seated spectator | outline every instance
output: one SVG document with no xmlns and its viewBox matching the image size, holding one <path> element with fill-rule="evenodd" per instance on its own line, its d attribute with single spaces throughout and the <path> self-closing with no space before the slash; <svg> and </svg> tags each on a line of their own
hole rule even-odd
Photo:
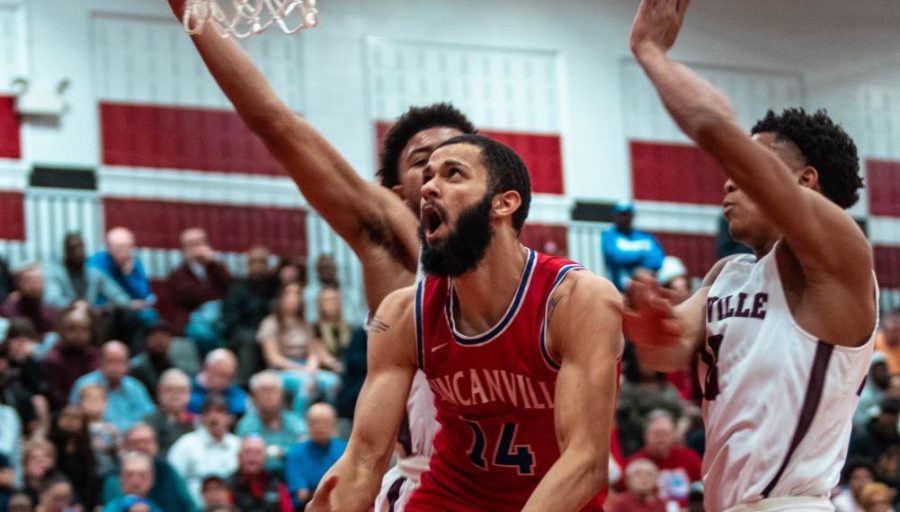
<svg viewBox="0 0 900 512">
<path fill-rule="evenodd" d="M 876 336 L 875 346 L 875 350 L 884 354 L 887 362 L 889 374 L 893 375 L 900 374 L 900 310 L 894 310 L 883 315 L 879 331 Z"/>
<path fill-rule="evenodd" d="M 196 509 L 184 481 L 167 461 L 159 456 L 159 448 L 153 429 L 145 424 L 140 423 L 135 425 L 125 433 L 122 447 L 124 452 L 139 453 L 144 454 L 152 460 L 153 478 L 153 483 L 146 497 L 164 511 L 190 512 Z M 117 472 L 112 472 L 103 480 L 102 502 L 108 503 L 130 493 L 124 487 Z"/>
<path fill-rule="evenodd" d="M 96 268 L 89 267 L 86 262 L 86 257 L 83 239 L 79 233 L 68 233 L 64 239 L 64 258 L 62 264 L 44 264 L 45 283 L 45 302 L 54 307 L 62 309 L 67 307 L 77 300 L 83 300 L 90 304 L 96 304 L 101 295 L 107 298 L 110 304 L 118 307 L 127 308 L 130 302 L 130 297 L 116 282 Z"/>
<path fill-rule="evenodd" d="M 0 343 L 0 404 L 9 406 L 15 411 L 22 425 L 24 435 L 30 438 L 34 434 L 47 432 L 48 407 L 46 399 L 43 395 L 35 395 L 33 390 L 29 389 L 21 367 L 16 366 L 11 353 L 15 353 L 21 350 L 19 341 L 8 340 L 4 343 Z M 42 387 L 43 383 L 38 383 Z M 13 338 L 17 340 L 21 338 Z"/>
<path fill-rule="evenodd" d="M 633 460 L 626 469 L 626 492 L 611 495 L 604 507 L 607 512 L 666 512 L 666 502 L 658 497 L 658 469 L 652 461 L 643 458 Z"/>
<path fill-rule="evenodd" d="M 65 479 L 64 475 L 56 469 L 56 452 L 54 446 L 46 440 L 38 438 L 25 443 L 23 447 L 23 490 L 30 498 L 33 503 L 38 503 L 43 485 L 59 478 Z"/>
<path fill-rule="evenodd" d="M 10 460 L 7 455 L 0 453 L 0 511 L 7 510 L 9 502 L 15 491 L 15 474 Z"/>
<path fill-rule="evenodd" d="M 28 318 L 41 336 L 53 331 L 56 325 L 57 310 L 44 301 L 44 279 L 40 265 L 32 264 L 19 269 L 15 274 L 15 278 L 17 285 L 17 290 L 10 293 L 0 307 L 0 315 L 9 318 L 22 316 Z"/>
<path fill-rule="evenodd" d="M 294 410 L 303 413 L 311 400 L 318 392 L 326 393 L 333 402 L 340 380 L 336 374 L 319 368 L 322 362 L 333 359 L 322 347 L 320 342 L 315 338 L 309 325 L 303 320 L 304 314 L 302 290 L 298 284 L 288 284 L 282 288 L 273 306 L 273 313 L 264 319 L 260 327 L 257 337 L 267 364 L 272 369 L 280 370 L 285 383 L 285 389 L 294 396 Z"/>
<path fill-rule="evenodd" d="M 205 401 L 202 408 L 201 427 L 180 437 L 170 449 L 167 457 L 169 462 L 186 482 L 189 492 L 197 505 L 201 504 L 201 483 L 204 477 L 214 475 L 225 477 L 231 475 L 237 468 L 237 458 L 240 442 L 239 438 L 229 432 L 232 418 L 229 412 L 229 405 L 219 394 L 211 394 Z"/>
<path fill-rule="evenodd" d="M 54 446 L 58 455 L 57 467 L 72 483 L 80 502 L 88 510 L 92 510 L 98 504 L 99 492 L 99 477 L 97 463 L 92 448 L 87 419 L 79 406 L 70 405 L 63 408 L 57 416 L 50 433 L 50 439 Z"/>
<path fill-rule="evenodd" d="M 656 410 L 649 413 L 645 433 L 645 443 L 643 448 L 630 457 L 629 463 L 639 459 L 647 459 L 654 463 L 659 470 L 659 479 L 660 495 L 663 499 L 676 501 L 682 506 L 686 507 L 691 483 L 702 481 L 701 460 L 696 453 L 689 449 L 675 444 L 676 438 L 674 420 L 668 412 L 661 410 Z M 626 474 L 629 469 L 626 465 Z"/>
<path fill-rule="evenodd" d="M 47 394 L 46 378 L 43 366 L 38 356 L 38 348 L 42 342 L 32 323 L 26 317 L 14 317 L 10 319 L 5 342 L 8 349 L 8 353 L 10 369 L 15 370 L 17 378 L 29 393 L 43 395 Z"/>
<path fill-rule="evenodd" d="M 72 510 L 69 506 L 73 504 L 74 494 L 71 482 L 63 474 L 55 474 L 44 481 L 38 491 L 37 505 L 35 509 L 36 512 L 68 512 Z"/>
<path fill-rule="evenodd" d="M 288 452 L 286 462 L 286 476 L 288 485 L 292 498 L 296 504 L 302 507 L 311 497 L 325 473 L 340 457 L 345 452 L 347 441 L 335 437 L 336 431 L 336 413 L 333 407 L 324 403 L 316 403 L 310 407 L 307 416 L 307 422 L 309 429 L 309 439 L 293 446 Z"/>
<path fill-rule="evenodd" d="M 120 436 L 120 432 L 113 424 L 106 420 L 107 412 L 107 394 L 105 388 L 99 384 L 87 384 L 80 389 L 78 397 L 78 404 L 83 412 L 87 421 L 90 444 L 97 466 L 97 475 L 101 476 L 114 470 Z"/>
<path fill-rule="evenodd" d="M 305 422 L 296 412 L 285 410 L 282 381 L 277 372 L 269 370 L 258 373 L 251 378 L 250 385 L 254 407 L 249 410 L 237 425 L 236 434 L 240 436 L 257 435 L 266 443 L 266 470 L 280 474 L 283 470 L 283 461 L 288 449 L 305 435 L 307 430 Z"/>
<path fill-rule="evenodd" d="M 328 369 L 340 373 L 343 369 L 342 361 L 349 347 L 352 329 L 343 319 L 342 297 L 340 291 L 336 288 L 322 288 L 317 298 L 318 319 L 313 325 L 314 336 L 320 340 L 324 347 L 338 365 L 329 366 Z"/>
<path fill-rule="evenodd" d="M 266 452 L 266 445 L 264 440 L 258 437 L 247 437 L 242 439 L 238 459 L 238 468 L 236 472 L 228 481 L 228 485 L 231 490 L 234 504 L 238 510 L 260 510 L 269 511 L 292 512 L 294 508 L 286 485 L 276 474 L 265 470 Z"/>
<path fill-rule="evenodd" d="M 106 250 L 98 252 L 88 259 L 88 266 L 97 269 L 110 278 L 122 289 L 126 292 L 130 300 L 128 310 L 119 310 L 120 316 L 113 333 L 128 341 L 130 346 L 135 347 L 145 327 L 153 325 L 159 321 L 154 306 L 156 299 L 151 290 L 149 279 L 142 264 L 134 254 L 135 240 L 132 231 L 122 227 L 116 227 L 106 233 Z M 101 293 L 98 297 L 96 306 L 107 306 L 113 299 Z"/>
<path fill-rule="evenodd" d="M 190 314 L 206 302 L 223 299 L 231 283 L 231 276 L 226 267 L 219 261 L 216 253 L 210 245 L 205 230 L 196 227 L 183 230 L 179 236 L 184 262 L 172 272 L 167 279 L 169 291 L 176 307 L 173 323 L 176 332 L 182 332 Z"/>
<path fill-rule="evenodd" d="M 280 288 L 288 284 L 298 284 L 303 288 L 307 287 L 308 282 L 307 263 L 305 257 L 299 256 L 284 256 L 280 258 L 276 271 L 276 274 Z"/>
<path fill-rule="evenodd" d="M 667 411 L 677 420 L 682 417 L 684 410 L 680 393 L 667 379 L 665 374 L 644 370 L 633 352 L 626 349 L 626 354 L 623 358 L 623 378 L 617 402 L 617 412 L 616 416 L 621 445 L 626 456 L 633 454 L 643 443 L 643 426 L 648 414 L 655 409 L 662 409 Z"/>
<path fill-rule="evenodd" d="M 118 341 L 109 341 L 102 346 L 100 368 L 81 377 L 76 381 L 70 394 L 70 403 L 76 403 L 78 395 L 82 387 L 91 384 L 98 384 L 106 390 L 108 402 L 104 418 L 116 427 L 119 432 L 123 432 L 148 415 L 155 411 L 155 406 L 146 389 L 140 381 L 126 374 L 128 369 L 128 348 L 122 343 Z"/>
<path fill-rule="evenodd" d="M 865 484 L 860 494 L 860 503 L 864 512 L 893 512 L 892 503 L 896 494 L 896 490 L 892 489 L 883 483 L 879 482 L 872 482 Z"/>
<path fill-rule="evenodd" d="M 886 394 L 890 381 L 891 376 L 888 369 L 887 357 L 882 353 L 877 351 L 873 353 L 870 365 L 870 369 L 866 380 L 855 412 L 853 418 L 853 425 L 855 429 L 865 428 L 865 426 L 877 411 L 877 406 L 886 398 Z"/>
<path fill-rule="evenodd" d="M 862 458 L 876 464 L 882 454 L 886 453 L 892 446 L 900 445 L 900 433 L 898 433 L 898 417 L 900 417 L 900 400 L 888 398 L 881 402 L 877 415 L 871 418 L 864 427 L 856 430 L 852 433 L 849 447 L 848 456 L 852 458 Z"/>
<path fill-rule="evenodd" d="M 70 391 L 76 380 L 83 375 L 95 369 L 99 361 L 99 350 L 92 344 L 94 340 L 93 319 L 85 308 L 78 307 L 71 307 L 63 312 L 59 331 L 60 339 L 43 360 L 48 381 L 50 409 L 57 410 L 67 403 Z"/>
<path fill-rule="evenodd" d="M 232 284 L 226 295 L 223 306 L 224 329 L 227 334 L 226 347 L 238 356 L 238 381 L 242 384 L 248 383 L 251 376 L 264 367 L 259 346 L 256 340 L 256 334 L 260 324 L 270 311 L 271 304 L 278 290 L 278 281 L 269 268 L 270 253 L 265 247 L 257 246 L 247 251 L 247 277 Z"/>
<path fill-rule="evenodd" d="M 249 400 L 246 392 L 234 382 L 237 363 L 233 354 L 225 349 L 218 349 L 209 353 L 204 360 L 204 368 L 194 379 L 192 383 L 190 402 L 188 408 L 192 413 L 199 414 L 208 396 L 214 394 L 222 396 L 228 405 L 229 413 L 236 417 L 242 416 L 246 411 Z"/>
<path fill-rule="evenodd" d="M 862 459 L 848 462 L 842 472 L 842 482 L 846 485 L 841 488 L 840 493 L 831 500 L 837 512 L 862 512 L 863 510 L 860 500 L 863 487 L 867 484 L 875 481 L 875 470 L 873 466 Z"/>
<path fill-rule="evenodd" d="M 145 338 L 143 351 L 132 357 L 129 363 L 129 375 L 140 381 L 149 392 L 155 393 L 158 387 L 159 379 L 162 374 L 174 366 L 170 355 L 172 343 L 172 328 L 167 322 L 161 322 L 148 329 Z"/>
<path fill-rule="evenodd" d="M 22 428 L 20 419 L 15 411 L 12 407 L 5 405 L 0 405 L 0 454 L 11 461 L 17 461 L 21 460 L 21 440 Z M 21 472 L 21 468 L 17 463 L 13 466 L 14 474 L 18 477 Z"/>
<path fill-rule="evenodd" d="M 223 478 L 215 475 L 210 475 L 203 479 L 201 486 L 201 491 L 203 503 L 203 511 L 206 512 L 220 509 L 216 507 L 224 507 L 228 510 L 232 510 L 231 503 L 232 499 L 230 490 Z"/>
<path fill-rule="evenodd" d="M 604 231 L 601 235 L 601 248 L 608 277 L 620 291 L 625 291 L 633 273 L 638 269 L 642 269 L 655 272 L 660 269 L 664 255 L 663 248 L 652 234 L 633 228 L 634 210 L 634 204 L 629 201 L 620 201 L 614 207 L 614 226 Z"/>
<path fill-rule="evenodd" d="M 149 455 L 139 452 L 126 452 L 121 456 L 120 467 L 120 476 L 121 490 L 124 495 L 113 500 L 105 505 L 102 512 L 126 512 L 132 510 L 132 506 L 137 503 L 141 503 L 147 506 L 151 512 L 164 512 L 148 496 L 154 484 L 153 460 Z"/>
<path fill-rule="evenodd" d="M 195 415 L 187 409 L 190 398 L 191 387 L 189 376 L 179 369 L 173 368 L 163 373 L 160 379 L 157 393 L 159 398 L 159 406 L 158 410 L 144 418 L 144 422 L 153 428 L 159 443 L 160 450 L 163 455 L 167 454 L 170 448 L 179 437 L 195 429 Z"/>
</svg>

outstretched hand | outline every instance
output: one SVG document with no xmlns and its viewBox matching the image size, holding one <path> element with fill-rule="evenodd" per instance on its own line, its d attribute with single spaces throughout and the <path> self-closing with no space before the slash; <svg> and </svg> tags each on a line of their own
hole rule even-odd
<svg viewBox="0 0 900 512">
<path fill-rule="evenodd" d="M 627 293 L 627 308 L 623 316 L 623 329 L 626 339 L 638 345 L 651 346 L 666 346 L 678 343 L 683 333 L 683 329 L 679 320 L 675 317 L 673 308 L 674 302 L 670 291 L 659 286 L 654 278 L 644 275 L 634 277 L 629 286 Z"/>
<path fill-rule="evenodd" d="M 338 475 L 332 475 L 323 481 L 318 487 L 312 500 L 306 505 L 305 510 L 308 512 L 330 512 L 337 509 L 332 502 L 332 494 L 338 482 Z"/>
<path fill-rule="evenodd" d="M 663 51 L 668 51 L 674 44 L 682 25 L 687 8 L 690 0 L 642 0 L 631 29 L 630 40 L 630 46 L 633 52 L 637 53 L 646 47 L 653 47 Z"/>
</svg>

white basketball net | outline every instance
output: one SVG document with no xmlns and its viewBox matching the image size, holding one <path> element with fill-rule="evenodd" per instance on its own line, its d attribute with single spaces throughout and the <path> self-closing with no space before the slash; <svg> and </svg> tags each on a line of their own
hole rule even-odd
<svg viewBox="0 0 900 512">
<path fill-rule="evenodd" d="M 274 23 L 285 33 L 293 34 L 308 28 L 315 27 L 318 23 L 318 12 L 315 6 L 317 0 L 186 0 L 183 18 L 184 29 L 190 34 L 201 34 L 207 23 L 211 24 L 222 37 L 232 37 L 243 39 L 263 32 Z"/>
</svg>

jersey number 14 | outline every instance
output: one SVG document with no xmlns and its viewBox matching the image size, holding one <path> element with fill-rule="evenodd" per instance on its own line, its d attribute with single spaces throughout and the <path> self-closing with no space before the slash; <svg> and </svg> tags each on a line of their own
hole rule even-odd
<svg viewBox="0 0 900 512">
<path fill-rule="evenodd" d="M 518 424 L 512 423 L 505 423 L 502 427 L 493 459 L 492 465 L 498 467 L 516 467 L 518 475 L 534 475 L 534 455 L 529 445 L 516 445 L 514 440 Z M 474 434 L 474 439 L 472 447 L 469 451 L 469 459 L 476 466 L 484 470 L 488 470 L 488 463 L 484 457 L 487 443 L 484 431 L 476 421 L 467 421 Z"/>
</svg>

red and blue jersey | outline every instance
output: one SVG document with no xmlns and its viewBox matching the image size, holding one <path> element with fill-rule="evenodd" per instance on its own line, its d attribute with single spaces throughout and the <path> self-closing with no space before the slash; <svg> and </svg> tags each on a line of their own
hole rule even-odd
<svg viewBox="0 0 900 512">
<path fill-rule="evenodd" d="M 560 456 L 554 421 L 554 404 L 559 363 L 553 359 L 546 347 L 546 314 L 551 294 L 567 274 L 583 267 L 566 259 L 546 255 L 529 250 L 525 269 L 512 301 L 500 321 L 481 335 L 467 336 L 457 331 L 453 313 L 456 299 L 450 279 L 430 276 L 419 282 L 415 306 L 418 364 L 423 371 L 434 394 L 438 421 L 441 427 L 436 436 L 429 469 L 405 510 L 430 510 L 469 511 L 477 510 L 516 511 L 522 508 L 542 478 Z"/>
</svg>

